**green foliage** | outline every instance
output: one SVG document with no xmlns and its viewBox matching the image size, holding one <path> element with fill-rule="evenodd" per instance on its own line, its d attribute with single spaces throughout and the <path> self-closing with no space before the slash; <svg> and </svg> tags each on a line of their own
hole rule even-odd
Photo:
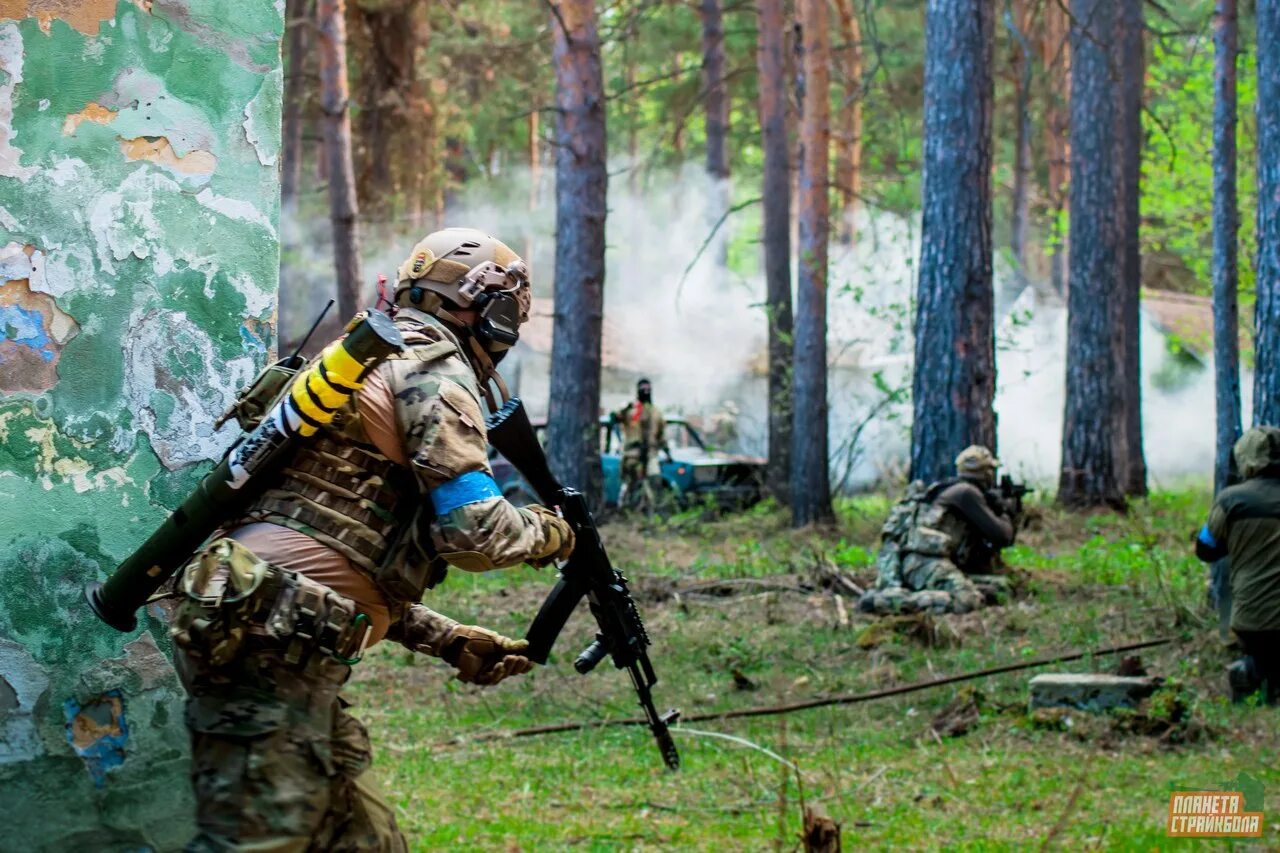
<svg viewBox="0 0 1280 853">
<path fill-rule="evenodd" d="M 1213 39 L 1207 15 L 1194 21 L 1204 27 L 1192 37 L 1154 39 L 1148 81 L 1148 109 L 1144 116 L 1145 146 L 1143 152 L 1142 203 L 1144 251 L 1170 252 L 1182 261 L 1193 276 L 1197 292 L 1208 293 L 1212 287 L 1212 152 L 1214 97 Z M 1238 187 L 1240 210 L 1240 289 L 1243 300 L 1251 304 L 1254 281 L 1253 263 L 1256 247 L 1253 225 L 1256 206 L 1256 154 L 1253 143 L 1256 136 L 1256 56 L 1246 43 L 1238 64 Z M 1242 20 L 1241 33 L 1246 39 L 1252 28 Z"/>
</svg>

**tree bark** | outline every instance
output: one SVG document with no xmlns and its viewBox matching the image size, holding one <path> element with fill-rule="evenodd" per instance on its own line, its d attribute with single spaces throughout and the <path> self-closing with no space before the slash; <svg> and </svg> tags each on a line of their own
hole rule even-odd
<svg viewBox="0 0 1280 853">
<path fill-rule="evenodd" d="M 1232 447 L 1241 434 L 1242 423 L 1239 357 L 1238 280 L 1238 242 L 1239 220 L 1237 189 L 1237 91 L 1238 13 L 1236 0 L 1217 0 L 1215 15 L 1215 101 L 1213 139 L 1213 256 L 1212 260 L 1216 415 L 1216 446 L 1214 476 L 1215 493 L 1229 484 Z"/>
<path fill-rule="evenodd" d="M 928 0 L 926 22 L 922 248 L 917 295 L 911 465 L 911 478 L 933 480 L 952 475 L 955 457 L 966 445 L 979 444 L 995 450 L 996 428 L 993 406 L 995 384 L 991 220 L 992 216 L 991 155 L 993 87 L 992 52 L 994 13 L 992 0 Z"/>
<path fill-rule="evenodd" d="M 801 123 L 804 155 L 800 164 L 799 227 L 799 267 L 795 329 L 794 413 L 792 443 L 791 507 L 794 527 L 834 520 L 829 481 L 827 374 L 826 344 L 829 207 L 828 193 L 830 128 L 829 81 L 830 50 L 826 0 L 797 0 L 803 43 L 805 87 Z"/>
<path fill-rule="evenodd" d="M 324 121 L 324 137 L 334 249 L 334 261 L 339 311 L 343 319 L 353 316 L 361 306 L 361 282 L 359 224 L 351 146 L 346 48 L 345 0 L 317 0 L 318 49 L 321 81 L 321 105 Z"/>
<path fill-rule="evenodd" d="M 789 503 L 792 411 L 793 321 L 791 279 L 791 194 L 787 99 L 784 0 L 758 0 L 758 51 L 759 107 L 763 155 L 763 241 L 768 331 L 768 462 L 766 474 L 770 493 L 779 501 Z"/>
<path fill-rule="evenodd" d="M 285 39 L 286 65 L 282 122 L 281 179 L 281 206 L 290 216 L 295 212 L 301 177 L 303 126 L 303 105 L 307 94 L 305 59 L 307 52 L 307 36 L 310 24 L 307 18 L 308 0 L 287 0 L 286 9 L 287 34 Z"/>
<path fill-rule="evenodd" d="M 844 244 L 851 244 L 854 238 L 853 214 L 861 189 L 862 132 L 863 118 L 862 113 L 863 59 L 860 28 L 853 6 L 853 0 L 836 0 L 837 13 L 840 21 L 842 82 L 842 95 L 838 129 L 836 136 L 836 184 L 840 205 L 836 218 L 838 239 Z"/>
<path fill-rule="evenodd" d="M 598 506 L 602 487 L 598 421 L 600 398 L 603 291 L 605 271 L 605 227 L 607 204 L 606 120 L 599 38 L 596 23 L 594 0 L 551 0 L 557 113 L 555 299 L 548 437 L 550 461 L 561 481 L 581 489 L 590 502 Z"/>
<path fill-rule="evenodd" d="M 706 154 L 706 169 L 709 175 L 718 180 L 726 180 L 730 174 L 727 140 L 729 125 L 729 102 L 724 82 L 725 52 L 721 0 L 701 0 L 702 47 L 703 55 L 702 69 L 705 104 Z"/>
<path fill-rule="evenodd" d="M 418 163 L 411 161 L 406 164 L 408 171 L 397 169 L 392 153 L 398 141 L 406 136 L 421 137 L 424 129 L 421 112 L 412 108 L 417 80 L 416 61 L 419 32 L 415 25 L 419 9 L 418 0 L 401 0 L 372 2 L 355 0 L 353 19 L 363 32 L 363 49 L 358 62 L 360 167 L 358 171 L 358 195 L 367 212 L 377 206 L 384 214 L 412 188 Z"/>
<path fill-rule="evenodd" d="M 1063 2 L 1053 0 L 1043 5 L 1044 20 L 1041 44 L 1041 63 L 1046 81 L 1044 128 L 1047 187 L 1050 221 L 1061 228 L 1049 253 L 1051 283 L 1056 292 L 1065 294 L 1067 285 L 1066 264 L 1070 236 L 1067 231 L 1063 214 L 1066 208 L 1070 173 L 1070 149 L 1069 136 L 1070 64 L 1069 19 Z"/>
<path fill-rule="evenodd" d="M 1121 369 L 1117 374 L 1122 454 L 1117 465 L 1117 473 L 1123 492 L 1130 496 L 1144 496 L 1147 492 L 1147 472 L 1143 447 L 1140 341 L 1141 254 L 1140 247 L 1140 191 L 1142 132 L 1141 120 L 1145 75 L 1143 0 L 1120 0 L 1117 11 L 1116 66 L 1118 70 L 1121 104 L 1118 117 L 1120 124 L 1117 133 L 1120 166 L 1122 275 L 1119 303 L 1120 317 L 1118 328 L 1121 341 Z"/>
<path fill-rule="evenodd" d="M 1032 57 L 1028 33 L 1030 20 L 1028 0 L 1019 0 L 1013 4 L 1013 12 L 1006 11 L 1006 23 L 1014 42 L 1015 112 L 1015 133 L 1013 183 L 1011 201 L 1011 217 L 1010 248 L 1016 268 L 1016 285 L 1019 292 L 1027 285 L 1027 234 L 1029 219 L 1029 186 L 1032 173 L 1031 136 L 1032 123 L 1031 110 Z"/>
<path fill-rule="evenodd" d="M 1280 425 L 1280 52 L 1280 0 L 1258 0 L 1256 8 L 1257 30 L 1257 178 L 1258 185 L 1257 220 L 1258 261 L 1256 267 L 1255 346 L 1255 375 L 1253 405 L 1253 424 L 1258 425 Z"/>
<path fill-rule="evenodd" d="M 1118 319 L 1117 297 L 1123 285 L 1122 210 L 1120 151 L 1116 138 L 1121 100 L 1112 66 L 1117 10 L 1114 0 L 1072 0 L 1071 164 L 1067 366 L 1062 458 L 1058 500 L 1067 507 L 1124 506 L 1116 464 L 1118 435 L 1116 428 Z"/>
</svg>

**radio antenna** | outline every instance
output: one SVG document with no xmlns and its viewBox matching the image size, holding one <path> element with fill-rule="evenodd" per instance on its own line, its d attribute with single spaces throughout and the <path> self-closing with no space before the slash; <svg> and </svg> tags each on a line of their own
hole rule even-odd
<svg viewBox="0 0 1280 853">
<path fill-rule="evenodd" d="M 314 322 L 289 359 L 289 364 L 298 358 L 301 352 L 315 332 L 322 321 L 334 304 L 335 300 L 331 298 Z"/>
</svg>

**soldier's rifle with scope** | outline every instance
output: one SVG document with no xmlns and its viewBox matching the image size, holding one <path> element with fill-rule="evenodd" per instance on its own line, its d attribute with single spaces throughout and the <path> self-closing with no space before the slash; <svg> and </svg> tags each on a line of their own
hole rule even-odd
<svg viewBox="0 0 1280 853">
<path fill-rule="evenodd" d="M 544 602 L 526 636 L 530 648 L 523 654 L 539 664 L 546 664 L 553 645 L 580 601 L 586 598 L 598 627 L 597 637 L 574 661 L 575 670 L 586 675 L 607 656 L 611 656 L 615 666 L 628 672 L 665 764 L 673 770 L 679 768 L 679 755 L 668 726 L 678 718 L 679 711 L 658 714 L 651 694 L 657 678 L 647 652 L 650 641 L 624 576 L 611 563 L 583 495 L 575 489 L 562 486 L 552 474 L 532 426 L 519 398 L 510 400 L 488 419 L 488 441 L 519 470 L 543 503 L 549 507 L 558 507 L 575 532 L 576 543 L 572 554 L 561 569 L 557 583 Z"/>
</svg>

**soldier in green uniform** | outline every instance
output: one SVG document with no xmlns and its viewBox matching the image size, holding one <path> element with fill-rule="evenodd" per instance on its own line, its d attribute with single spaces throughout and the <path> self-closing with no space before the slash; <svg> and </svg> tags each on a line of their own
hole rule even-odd
<svg viewBox="0 0 1280 853">
<path fill-rule="evenodd" d="M 1280 428 L 1265 426 L 1247 430 L 1233 447 L 1234 458 L 1243 482 L 1221 490 L 1213 503 L 1208 520 L 1196 538 L 1196 555 L 1210 563 L 1229 556 L 1231 603 L 1230 625 L 1245 655 L 1228 668 L 1228 683 L 1233 701 L 1240 701 L 1261 689 L 1268 704 L 1280 703 Z"/>
<path fill-rule="evenodd" d="M 966 448 L 956 459 L 957 477 L 926 486 L 921 480 L 910 484 L 906 497 L 895 505 L 882 528 L 882 545 L 877 559 L 878 583 L 861 598 L 860 607 L 865 612 L 886 613 L 925 610 L 936 612 L 967 612 L 980 606 L 985 598 L 969 576 L 990 573 L 997 564 L 1000 550 L 1014 543 L 1017 524 L 1016 511 L 1005 503 L 994 489 L 999 463 L 989 449 L 977 445 Z"/>
<path fill-rule="evenodd" d="M 620 427 L 623 443 L 623 453 L 621 463 L 621 488 L 619 504 L 628 507 L 643 494 L 652 505 L 653 491 L 661 481 L 658 452 L 670 455 L 666 440 L 666 425 L 664 417 L 652 400 L 652 386 L 649 380 L 642 378 L 637 384 L 635 400 L 613 414 L 612 419 Z"/>
<path fill-rule="evenodd" d="M 374 792 L 365 771 L 371 763 L 369 737 L 338 692 L 366 648 L 387 636 L 414 651 L 443 658 L 464 682 L 489 685 L 529 670 L 523 642 L 451 620 L 418 603 L 424 591 L 442 579 L 446 565 L 470 571 L 562 560 L 573 550 L 572 530 L 556 513 L 538 505 L 517 509 L 503 498 L 490 473 L 482 398 L 490 398 L 497 363 L 516 340 L 531 303 L 530 285 L 523 261 L 503 243 L 471 229 L 446 229 L 423 238 L 399 269 L 394 322 L 408 344 L 403 352 L 376 369 L 328 427 L 298 449 L 277 477 L 185 567 L 178 580 L 180 599 L 172 624 L 178 667 L 189 694 L 186 721 L 191 732 L 198 830 L 189 851 L 405 850 L 393 813 Z"/>
</svg>

